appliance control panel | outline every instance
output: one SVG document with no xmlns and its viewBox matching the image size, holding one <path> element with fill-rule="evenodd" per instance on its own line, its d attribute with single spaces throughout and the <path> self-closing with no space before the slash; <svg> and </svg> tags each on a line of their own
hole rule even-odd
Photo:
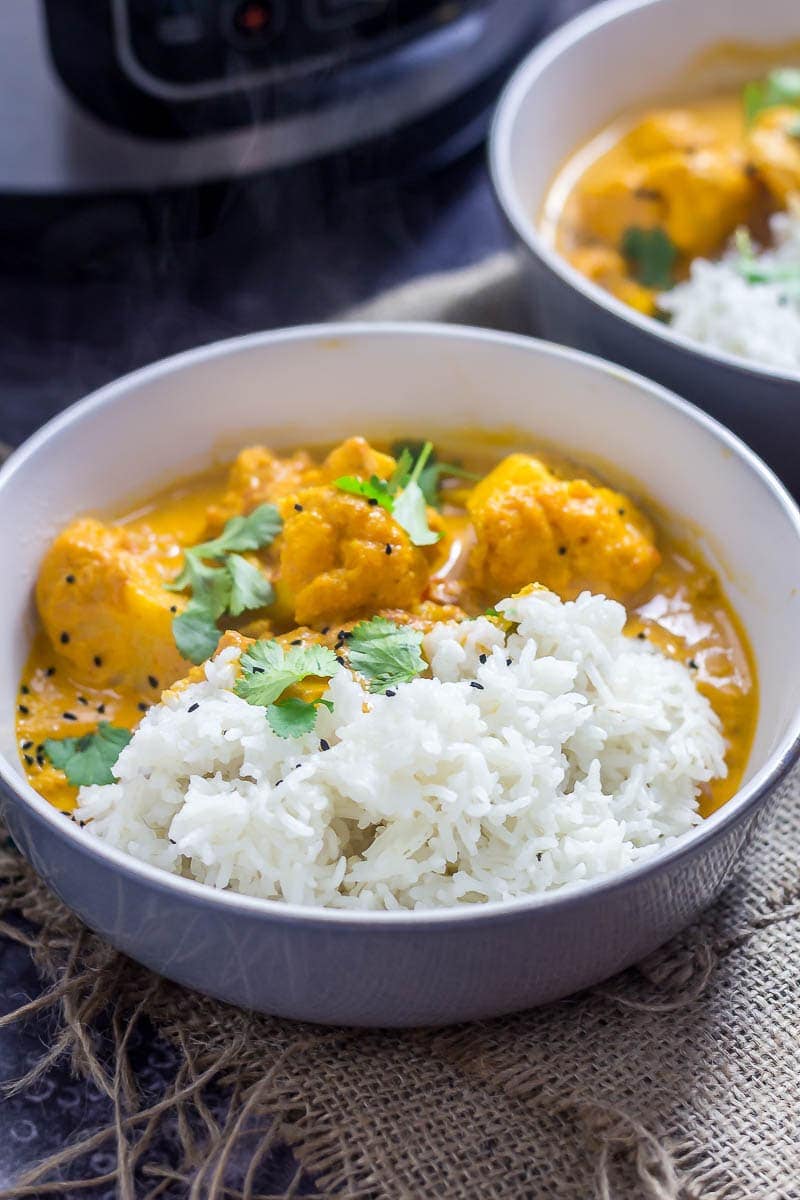
<svg viewBox="0 0 800 1200">
<path fill-rule="evenodd" d="M 311 66 L 378 50 L 381 43 L 411 34 L 429 23 L 449 21 L 466 5 L 451 0 L 329 0 L 112 0 L 113 30 L 121 64 L 135 76 L 139 71 L 154 82 L 191 89 L 228 80 L 235 87 L 237 77 L 253 75 L 283 77 Z"/>
</svg>

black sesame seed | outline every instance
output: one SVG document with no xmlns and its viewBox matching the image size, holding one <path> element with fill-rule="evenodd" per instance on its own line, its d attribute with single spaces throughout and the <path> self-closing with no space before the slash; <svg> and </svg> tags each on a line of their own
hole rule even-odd
<svg viewBox="0 0 800 1200">
<path fill-rule="evenodd" d="M 562 545 L 558 547 L 558 553 L 561 557 L 562 556 L 566 555 L 567 551 L 567 547 Z"/>
<path fill-rule="evenodd" d="M 80 704 L 84 706 L 88 706 L 89 702 L 84 696 L 78 696 L 77 699 Z"/>
<path fill-rule="evenodd" d="M 506 660 L 506 664 L 507 666 L 511 666 L 512 664 L 512 660 L 509 656 Z"/>
<path fill-rule="evenodd" d="M 70 640 L 69 634 L 65 631 L 60 633 L 60 640 L 61 644 L 68 644 Z"/>
<path fill-rule="evenodd" d="M 170 837 L 168 837 L 168 840 L 170 844 L 175 845 L 177 844 L 175 840 Z"/>
<path fill-rule="evenodd" d="M 137 705 L 138 710 L 142 712 L 147 712 L 150 706 L 147 702 L 139 702 Z"/>
<path fill-rule="evenodd" d="M 48 677 L 52 677 L 56 672 L 55 666 L 50 666 L 46 669 L 45 674 Z"/>
<path fill-rule="evenodd" d="M 385 549 L 385 554 L 389 557 L 392 553 L 393 548 L 391 544 L 386 544 Z"/>
<path fill-rule="evenodd" d="M 378 505 L 378 501 L 377 499 L 373 497 L 368 499 L 368 504 L 371 506 L 376 506 Z"/>
<path fill-rule="evenodd" d="M 690 669 L 697 670 L 698 666 L 697 662 L 691 657 L 688 661 L 688 665 Z"/>
<path fill-rule="evenodd" d="M 386 696 L 391 698 L 395 696 L 396 694 L 395 690 L 387 689 L 385 693 Z"/>
<path fill-rule="evenodd" d="M 65 580 L 67 584 L 73 584 L 77 581 L 75 575 L 70 573 L 66 575 Z"/>
<path fill-rule="evenodd" d="M 39 767 L 42 768 L 45 766 L 45 760 L 43 754 L 38 754 L 36 757 L 36 762 Z"/>
<path fill-rule="evenodd" d="M 638 631 L 637 638 L 640 640 L 645 640 L 646 638 L 646 634 L 644 631 L 640 631 L 639 633 Z"/>
<path fill-rule="evenodd" d="M 27 740 L 22 743 L 22 750 L 26 750 L 30 749 L 33 745 L 33 741 Z"/>
<path fill-rule="evenodd" d="M 283 783 L 283 779 L 279 779 L 274 786 L 277 788 L 278 787 Z"/>
<path fill-rule="evenodd" d="M 24 756 L 25 763 L 29 766 L 32 766 L 34 763 L 34 758 L 26 753 Z"/>
<path fill-rule="evenodd" d="M 320 751 L 326 751 L 330 749 L 329 743 L 324 739 L 320 739 Z"/>
<path fill-rule="evenodd" d="M 299 512 L 303 512 L 303 507 L 300 503 L 295 503 L 294 507 L 295 511 Z"/>
<path fill-rule="evenodd" d="M 154 689 L 157 689 L 159 686 L 158 680 L 154 675 L 149 675 L 148 680 L 149 686 Z"/>
<path fill-rule="evenodd" d="M 291 645 L 295 646 L 303 644 L 302 643 L 302 638 L 298 638 L 293 640 L 292 639 Z"/>
<path fill-rule="evenodd" d="M 265 668 L 258 666 L 254 666 L 250 669 L 252 669 L 253 673 L 265 673 Z"/>
<path fill-rule="evenodd" d="M 80 828 L 84 828 L 85 826 L 85 821 L 79 819 L 78 822 Z"/>
<path fill-rule="evenodd" d="M 337 654 L 336 659 L 336 660 L 339 665 L 344 666 L 345 662 L 344 658 L 338 655 Z"/>
<path fill-rule="evenodd" d="M 343 639 L 348 640 L 352 639 L 353 635 L 353 630 L 349 631 L 344 631 L 342 634 Z"/>
<path fill-rule="evenodd" d="M 106 711 L 104 702 L 102 703 L 97 706 L 97 712 L 101 715 L 103 715 Z"/>
<path fill-rule="evenodd" d="M 321 633 L 323 636 L 328 634 L 329 632 L 330 626 L 326 626 L 322 628 Z"/>
<path fill-rule="evenodd" d="M 484 685 L 476 681 L 470 681 L 470 686 L 476 689 L 480 690 L 484 690 Z"/>
<path fill-rule="evenodd" d="M 479 657 L 479 662 L 484 665 L 487 661 L 487 656 L 485 653 L 481 653 Z"/>
<path fill-rule="evenodd" d="M 187 712 L 191 713 L 195 711 L 199 708 L 199 703 L 195 702 L 187 708 Z"/>
<path fill-rule="evenodd" d="M 618 510 L 618 514 L 621 516 L 625 515 L 626 511 L 624 507 L 620 507 Z"/>
<path fill-rule="evenodd" d="M 177 613 L 178 610 L 176 605 L 171 605 L 169 611 L 174 614 Z"/>
<path fill-rule="evenodd" d="M 20 689 L 21 693 L 21 694 L 25 695 L 29 694 L 29 690 L 30 690 L 28 686 L 23 684 Z"/>
<path fill-rule="evenodd" d="M 77 716 L 73 713 L 68 711 L 62 712 L 62 719 L 70 721 L 76 721 L 78 720 Z"/>
<path fill-rule="evenodd" d="M 100 655 L 95 655 L 93 659 L 94 666 L 98 668 L 102 666 L 102 659 Z"/>
<path fill-rule="evenodd" d="M 18 706 L 18 711 L 23 715 L 29 715 L 29 709 L 26 705 L 20 704 Z"/>
</svg>

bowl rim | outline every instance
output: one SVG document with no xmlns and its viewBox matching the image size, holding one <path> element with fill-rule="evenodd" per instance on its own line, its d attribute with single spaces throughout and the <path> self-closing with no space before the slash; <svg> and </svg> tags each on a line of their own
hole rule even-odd
<svg viewBox="0 0 800 1200">
<path fill-rule="evenodd" d="M 234 912 L 297 924 L 369 927 L 374 930 L 456 927 L 504 917 L 520 917 L 540 909 L 568 908 L 637 883 L 656 872 L 666 871 L 723 835 L 775 790 L 800 758 L 800 704 L 789 719 L 784 736 L 757 773 L 724 806 L 655 855 L 606 876 L 543 893 L 468 906 L 395 911 L 338 909 L 260 898 L 223 890 L 161 870 L 86 834 L 22 779 L 10 761 L 0 754 L 0 790 L 5 790 L 12 803 L 21 803 L 38 823 L 46 824 L 55 835 L 132 880 L 172 896 L 199 901 Z M 131 390 L 166 376 L 179 375 L 183 369 L 255 349 L 296 342 L 397 338 L 429 338 L 457 343 L 477 342 L 562 360 L 582 365 L 632 385 L 639 392 L 641 402 L 667 407 L 723 444 L 745 470 L 751 472 L 791 524 L 800 543 L 800 509 L 776 475 L 742 440 L 705 412 L 643 376 L 585 352 L 521 335 L 467 326 L 427 322 L 352 322 L 342 321 L 271 330 L 214 342 L 167 357 L 113 380 L 55 416 L 18 447 L 0 469 L 0 511 L 6 484 L 45 446 L 75 424 L 91 418 L 97 410 L 123 403 Z"/>
<path fill-rule="evenodd" d="M 777 384 L 795 385 L 800 382 L 800 369 L 774 367 L 704 344 L 674 330 L 671 326 L 638 312 L 586 277 L 542 236 L 536 217 L 530 214 L 518 192 L 510 147 L 521 104 L 545 69 L 559 59 L 563 53 L 603 26 L 643 10 L 669 4 L 672 0 L 605 0 L 556 29 L 521 61 L 502 90 L 491 125 L 488 142 L 488 166 L 496 200 L 511 230 L 527 249 L 565 285 L 578 293 L 595 307 L 662 343 L 701 361 L 710 361 L 758 381 L 769 380 Z M 565 156 L 573 150 L 574 146 L 565 148 Z"/>
</svg>

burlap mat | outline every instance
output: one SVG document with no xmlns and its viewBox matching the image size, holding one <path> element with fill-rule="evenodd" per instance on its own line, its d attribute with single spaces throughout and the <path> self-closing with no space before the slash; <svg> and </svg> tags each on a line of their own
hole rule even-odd
<svg viewBox="0 0 800 1200">
<path fill-rule="evenodd" d="M 264 1161 L 276 1146 L 287 1143 L 316 1186 L 310 1193 L 299 1175 L 283 1195 L 345 1196 L 373 1200 L 591 1200 L 800 1200 L 800 781 L 794 777 L 772 826 L 752 847 L 743 872 L 702 920 L 647 961 L 609 983 L 556 1005 L 519 1016 L 442 1031 L 366 1032 L 322 1029 L 244 1013 L 170 985 L 104 945 L 59 904 L 10 846 L 0 854 L 0 933 L 28 946 L 47 986 L 41 996 L 3 1019 L 4 1024 L 50 1008 L 58 1021 L 43 1060 L 15 1087 L 24 1088 L 62 1056 L 110 1097 L 114 1117 L 106 1127 L 65 1149 L 0 1194 L 0 1200 L 50 1195 L 77 1196 L 111 1185 L 123 1200 L 172 1196 L 201 1200 L 266 1200 L 258 1182 Z M 177 1051 L 179 1065 L 169 1087 L 158 1097 L 138 1086 L 131 1060 L 131 1034 L 147 1019 Z M 498 260 L 470 279 L 471 294 L 482 279 L 510 279 L 508 261 Z M 458 316 L 451 281 L 437 281 L 422 299 L 447 296 L 446 313 Z M 114 1151 L 116 1165 L 100 1175 L 86 1166 L 99 1148 Z M 410 316 L 407 291 L 397 311 Z"/>
</svg>

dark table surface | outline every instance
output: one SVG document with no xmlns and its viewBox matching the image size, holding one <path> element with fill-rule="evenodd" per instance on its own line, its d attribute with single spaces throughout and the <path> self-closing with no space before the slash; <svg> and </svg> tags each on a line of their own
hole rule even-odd
<svg viewBox="0 0 800 1200">
<path fill-rule="evenodd" d="M 59 409 L 118 375 L 189 346 L 263 328 L 324 319 L 395 284 L 429 272 L 466 265 L 506 245 L 506 234 L 495 207 L 481 151 L 435 175 L 398 182 L 354 180 L 345 162 L 296 171 L 280 179 L 243 182 L 170 196 L 115 196 L 62 204 L 0 201 L 0 440 L 16 445 Z M 0 1187 L 9 1187 L 21 1167 L 62 1146 L 71 1135 L 98 1127 L 108 1118 L 107 1104 L 94 1085 L 71 1077 L 65 1065 L 0 1105 Z M 0 1080 L 13 1080 L 33 1065 L 53 1035 L 46 1019 L 0 1030 Z M 0 1012 L 8 1012 L 42 987 L 26 950 L 0 940 Z M 134 1041 L 139 1080 L 157 1090 L 172 1068 L 171 1052 L 143 1029 Z M 261 1186 L 280 1191 L 294 1171 L 288 1155 L 275 1157 Z M 584 6 L 581 0 L 556 0 L 552 23 Z M 103 1149 L 87 1165 L 97 1174 L 108 1169 L 110 1155 Z M 115 1193 L 92 1190 L 98 1199 Z"/>
</svg>

